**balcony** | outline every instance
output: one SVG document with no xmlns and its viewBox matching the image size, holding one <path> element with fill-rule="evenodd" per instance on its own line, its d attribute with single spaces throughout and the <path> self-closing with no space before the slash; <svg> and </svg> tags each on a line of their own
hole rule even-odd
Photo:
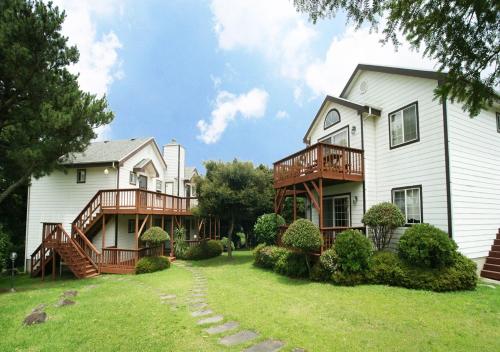
<svg viewBox="0 0 500 352">
<path fill-rule="evenodd" d="M 364 165 L 363 150 L 341 146 L 323 143 L 319 142 L 274 163 L 274 188 L 278 189 L 292 185 L 314 180 L 319 179 L 346 181 L 364 181 Z"/>
</svg>

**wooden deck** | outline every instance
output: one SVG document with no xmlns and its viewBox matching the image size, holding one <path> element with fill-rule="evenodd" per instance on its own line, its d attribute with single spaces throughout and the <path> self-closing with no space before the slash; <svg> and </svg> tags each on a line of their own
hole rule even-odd
<svg viewBox="0 0 500 352">
<path fill-rule="evenodd" d="M 364 181 L 364 165 L 363 150 L 324 143 L 317 143 L 304 149 L 274 163 L 274 188 L 278 189 L 285 187 L 319 179 L 349 181 Z"/>
<path fill-rule="evenodd" d="M 101 273 L 126 274 L 130 274 L 135 272 L 135 265 L 141 258 L 149 256 L 161 256 L 165 254 L 164 246 L 162 246 L 139 248 L 141 249 L 122 249 L 114 247 L 108 247 L 103 249 L 99 259 L 100 261 L 99 265 Z"/>
</svg>

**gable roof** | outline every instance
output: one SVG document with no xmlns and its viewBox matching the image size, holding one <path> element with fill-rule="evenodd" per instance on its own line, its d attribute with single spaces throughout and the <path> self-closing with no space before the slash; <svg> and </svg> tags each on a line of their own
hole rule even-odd
<svg viewBox="0 0 500 352">
<path fill-rule="evenodd" d="M 84 152 L 68 154 L 60 158 L 60 164 L 69 166 L 74 165 L 103 164 L 110 164 L 114 162 L 121 162 L 125 160 L 130 156 L 147 144 L 155 140 L 151 137 L 147 138 L 134 138 L 126 140 L 101 141 L 91 143 Z"/>
<path fill-rule="evenodd" d="M 358 64 L 341 92 L 340 97 L 345 98 L 350 87 L 357 77 L 360 71 L 368 71 L 402 75 L 413 77 L 429 79 L 440 81 L 446 76 L 446 73 L 438 72 L 439 71 L 425 70 L 413 69 L 397 67 L 363 64 Z"/>
<path fill-rule="evenodd" d="M 308 136 L 312 130 L 313 127 L 317 121 L 320 117 L 320 114 L 327 102 L 332 102 L 355 110 L 359 112 L 364 112 L 369 113 L 373 115 L 379 116 L 381 115 L 381 111 L 366 105 L 362 105 L 358 103 L 345 99 L 331 96 L 327 95 L 324 100 L 317 113 L 315 117 L 311 123 L 303 139 L 304 143 L 308 143 Z"/>
<path fill-rule="evenodd" d="M 184 173 L 186 181 L 187 180 L 191 180 L 191 179 L 193 176 L 198 174 L 198 172 L 196 168 L 194 167 L 186 166 L 184 169 Z"/>
</svg>

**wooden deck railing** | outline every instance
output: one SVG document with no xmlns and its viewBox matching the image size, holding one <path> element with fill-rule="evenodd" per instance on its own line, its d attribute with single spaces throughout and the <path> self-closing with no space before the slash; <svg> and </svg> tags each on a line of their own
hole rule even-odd
<svg viewBox="0 0 500 352">
<path fill-rule="evenodd" d="M 102 249 L 101 265 L 101 272 L 106 273 L 116 273 L 120 274 L 133 273 L 135 270 L 135 266 L 138 260 L 144 257 L 151 256 L 160 256 L 164 254 L 164 248 L 161 244 L 160 246 L 140 248 L 141 249 L 124 249 L 112 247 L 109 247 Z"/>
<path fill-rule="evenodd" d="M 336 145 L 329 144 L 320 142 L 306 148 L 274 163 L 274 187 L 278 188 L 305 181 L 318 178 L 326 178 L 342 180 L 362 181 L 364 177 L 364 165 L 363 150 Z"/>
<path fill-rule="evenodd" d="M 362 231 L 364 234 L 365 230 L 365 227 L 324 227 L 320 229 L 322 240 L 322 245 L 320 249 L 320 253 L 322 253 L 326 250 L 331 248 L 335 241 L 337 235 L 342 232 L 349 229 L 354 229 Z M 284 225 L 279 227 L 278 232 L 277 241 L 277 245 L 281 246 L 283 245 L 282 241 L 282 237 L 284 233 L 288 227 L 288 225 Z"/>
<path fill-rule="evenodd" d="M 82 230 L 95 221 L 101 213 L 112 213 L 116 214 L 123 213 L 145 213 L 168 214 L 191 215 L 191 209 L 197 205 L 197 198 L 192 197 L 190 198 L 182 197 L 156 192 L 139 189 L 110 189 L 108 190 L 100 190 L 95 195 L 77 216 L 73 222 L 73 226 Z"/>
</svg>

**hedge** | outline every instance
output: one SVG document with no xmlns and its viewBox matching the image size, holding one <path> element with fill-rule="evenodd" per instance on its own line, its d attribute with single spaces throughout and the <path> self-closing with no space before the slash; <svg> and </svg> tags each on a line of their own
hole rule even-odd
<svg viewBox="0 0 500 352">
<path fill-rule="evenodd" d="M 145 257 L 140 259 L 136 264 L 135 269 L 135 273 L 138 274 L 151 273 L 157 271 L 166 269 L 170 267 L 170 262 L 168 258 L 163 256 L 157 257 Z"/>
<path fill-rule="evenodd" d="M 222 255 L 223 247 L 220 241 L 212 240 L 206 240 L 208 241 L 203 241 L 199 244 L 188 248 L 188 249 L 184 257 L 189 260 L 198 260 L 211 258 L 216 257 Z"/>
</svg>

